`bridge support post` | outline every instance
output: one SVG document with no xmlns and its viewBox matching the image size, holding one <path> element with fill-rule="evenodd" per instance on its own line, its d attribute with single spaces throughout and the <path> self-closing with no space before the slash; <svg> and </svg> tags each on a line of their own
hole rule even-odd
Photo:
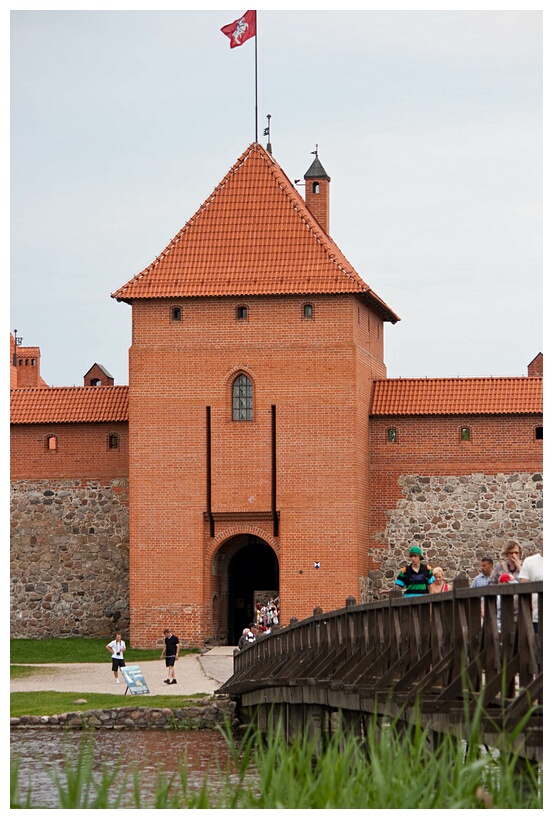
<svg viewBox="0 0 553 819">
<path fill-rule="evenodd" d="M 304 715 L 304 730 L 309 740 L 313 740 L 315 744 L 315 748 L 316 752 L 321 752 L 324 746 L 326 735 L 328 732 L 328 722 L 326 710 L 324 706 L 310 704 L 305 706 Z"/>
<path fill-rule="evenodd" d="M 337 722 L 337 730 L 341 732 L 344 738 L 351 737 L 362 739 L 364 731 L 363 724 L 363 717 L 361 713 L 357 711 L 347 710 L 340 710 Z"/>
<path fill-rule="evenodd" d="M 304 708 L 303 704 L 297 704 L 287 703 L 285 707 L 286 709 L 286 720 L 285 724 L 286 728 L 286 736 L 287 742 L 292 743 L 295 739 L 299 738 L 303 735 L 304 719 Z"/>
</svg>

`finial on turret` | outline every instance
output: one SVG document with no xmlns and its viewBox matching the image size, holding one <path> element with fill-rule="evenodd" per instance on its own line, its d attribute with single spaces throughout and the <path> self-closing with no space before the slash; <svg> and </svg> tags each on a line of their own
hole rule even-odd
<svg viewBox="0 0 553 819">
<path fill-rule="evenodd" d="M 272 147 L 270 139 L 271 139 L 270 134 L 270 124 L 271 116 L 269 113 L 267 116 L 267 126 L 264 130 L 264 136 L 268 136 L 267 148 L 267 152 L 271 154 L 272 154 Z"/>
</svg>

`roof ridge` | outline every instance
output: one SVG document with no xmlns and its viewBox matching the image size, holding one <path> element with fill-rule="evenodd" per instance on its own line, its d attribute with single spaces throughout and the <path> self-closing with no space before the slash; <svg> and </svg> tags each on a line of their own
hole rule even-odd
<svg viewBox="0 0 553 819">
<path fill-rule="evenodd" d="M 518 376 L 460 376 L 426 377 L 421 376 L 415 377 L 378 378 L 372 379 L 376 383 L 400 382 L 404 383 L 418 381 L 416 382 L 449 381 L 481 381 L 520 380 L 524 381 L 533 380 L 542 380 L 544 376 L 531 376 L 522 375 Z"/>
</svg>

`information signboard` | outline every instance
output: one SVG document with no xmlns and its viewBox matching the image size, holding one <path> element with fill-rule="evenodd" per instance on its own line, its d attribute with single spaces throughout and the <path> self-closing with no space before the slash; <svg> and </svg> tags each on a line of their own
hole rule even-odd
<svg viewBox="0 0 553 819">
<path fill-rule="evenodd" d="M 146 694 L 150 693 L 144 677 L 139 665 L 129 665 L 121 668 L 120 670 L 127 685 L 126 695 L 128 690 L 131 694 Z"/>
</svg>

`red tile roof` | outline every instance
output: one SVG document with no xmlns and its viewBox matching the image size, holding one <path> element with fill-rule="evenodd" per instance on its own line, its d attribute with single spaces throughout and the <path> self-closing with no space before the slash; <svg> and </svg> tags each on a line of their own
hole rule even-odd
<svg viewBox="0 0 553 819">
<path fill-rule="evenodd" d="M 16 389 L 11 391 L 10 420 L 12 424 L 123 422 L 128 421 L 128 386 L 99 386 L 97 387 L 63 387 Z"/>
<path fill-rule="evenodd" d="M 271 155 L 254 142 L 242 155 L 209 197 L 157 258 L 146 268 L 113 294 L 113 298 L 131 303 L 134 299 L 295 294 L 352 293 L 365 297 L 379 310 L 384 319 L 395 323 L 399 318 L 364 282 L 333 241 L 322 229 L 288 178 Z"/>
<path fill-rule="evenodd" d="M 374 416 L 409 415 L 464 415 L 487 414 L 539 414 L 543 412 L 542 378 L 512 377 L 484 378 L 389 379 L 375 381 L 370 414 Z"/>
</svg>

